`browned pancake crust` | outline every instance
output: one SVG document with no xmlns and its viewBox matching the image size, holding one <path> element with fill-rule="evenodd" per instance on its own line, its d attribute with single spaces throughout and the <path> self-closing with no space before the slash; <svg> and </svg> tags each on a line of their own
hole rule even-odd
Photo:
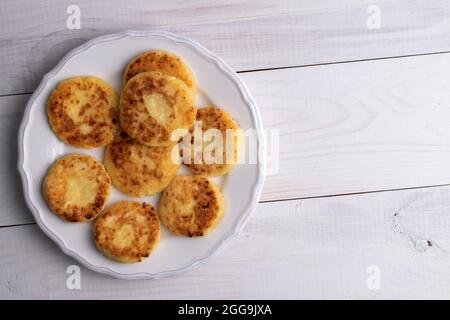
<svg viewBox="0 0 450 320">
<path fill-rule="evenodd" d="M 232 170 L 238 161 L 238 154 L 242 148 L 243 140 L 238 133 L 239 126 L 229 113 L 221 109 L 214 106 L 210 106 L 208 107 L 197 109 L 196 121 L 202 121 L 202 129 L 203 133 L 209 129 L 217 129 L 222 132 L 223 142 L 223 154 L 222 158 L 223 162 L 222 164 L 214 164 L 216 163 L 207 164 L 203 158 L 203 152 L 207 144 L 203 141 L 201 153 L 198 159 L 202 159 L 202 163 L 194 164 L 194 140 L 191 139 L 192 146 L 191 159 L 190 163 L 185 164 L 190 168 L 194 174 L 210 176 L 221 176 L 226 174 Z M 234 140 L 233 145 L 233 156 L 227 164 L 226 155 L 226 130 L 230 128 L 234 132 L 233 136 Z M 193 139 L 193 128 L 190 129 L 191 136 Z"/>
<path fill-rule="evenodd" d="M 106 145 L 111 142 L 118 127 L 118 118 L 119 114 L 118 105 L 118 96 L 110 86 L 106 82 L 99 78 L 91 76 L 81 76 L 62 81 L 52 93 L 47 104 L 47 113 L 50 124 L 53 130 L 60 139 L 67 143 L 77 147 L 93 148 Z"/>
<path fill-rule="evenodd" d="M 148 257 L 157 246 L 160 239 L 160 223 L 154 208 L 151 204 L 135 202 L 136 201 L 121 201 L 107 208 L 97 219 L 94 226 L 94 239 L 99 250 L 107 256 L 121 262 L 127 263 L 134 262 L 140 262 L 143 258 Z"/>
<path fill-rule="evenodd" d="M 102 164 L 94 158 L 90 156 L 79 154 L 71 154 L 58 159 L 51 167 L 44 181 L 43 190 L 44 196 L 49 206 L 57 215 L 70 222 L 83 222 L 95 218 L 103 208 L 109 196 L 111 184 L 110 178 Z"/>
<path fill-rule="evenodd" d="M 127 136 L 123 131 L 119 136 L 118 134 L 112 144 L 107 147 L 105 158 L 105 166 L 112 179 L 113 184 L 120 190 L 128 195 L 140 197 L 154 194 L 163 190 L 170 182 L 176 174 L 179 168 L 179 163 L 172 161 L 171 155 L 172 147 L 149 147 L 136 142 Z"/>
<path fill-rule="evenodd" d="M 165 190 L 159 202 L 159 213 L 162 223 L 167 226 L 170 231 L 176 234 L 191 237 L 202 236 L 207 234 L 214 229 L 223 216 L 225 204 L 223 195 L 215 184 L 207 178 L 202 176 L 177 176 Z"/>
<path fill-rule="evenodd" d="M 123 81 L 124 87 L 131 78 L 140 73 L 150 71 L 159 71 L 165 74 L 178 78 L 184 82 L 191 90 L 195 90 L 196 82 L 193 73 L 180 57 L 168 52 L 162 51 L 148 51 L 138 56 L 129 63 L 124 74 Z"/>
<path fill-rule="evenodd" d="M 150 146 L 165 146 L 173 144 L 171 137 L 172 132 L 177 129 L 189 129 L 192 125 L 195 119 L 196 112 L 194 95 L 184 82 L 174 77 L 166 75 L 155 71 L 139 73 L 128 82 L 123 91 L 121 99 L 120 112 L 120 120 L 122 128 L 131 137 L 140 143 Z"/>
</svg>

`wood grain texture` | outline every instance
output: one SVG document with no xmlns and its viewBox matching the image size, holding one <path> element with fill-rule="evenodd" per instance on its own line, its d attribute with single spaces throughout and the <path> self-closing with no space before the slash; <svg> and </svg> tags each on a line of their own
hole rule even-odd
<svg viewBox="0 0 450 320">
<path fill-rule="evenodd" d="M 213 3 L 198 1 L 96 1 L 80 0 L 75 3 L 81 7 L 81 30 L 68 30 L 66 7 L 74 2 L 3 0 L 0 11 L 0 206 L 0 298 L 12 299 L 47 298 L 138 298 L 155 299 L 178 298 L 199 299 L 362 298 L 450 298 L 450 215 L 450 187 L 443 187 L 318 198 L 332 195 L 446 184 L 450 184 L 450 76 L 450 54 L 444 54 L 242 73 L 242 77 L 257 101 L 266 128 L 280 130 L 280 156 L 278 173 L 268 176 L 260 204 L 242 233 L 219 255 L 200 268 L 180 276 L 154 281 L 121 281 L 97 274 L 82 267 L 81 291 L 66 289 L 67 267 L 77 263 L 63 254 L 37 227 L 24 203 L 17 169 L 17 131 L 28 95 L 4 96 L 33 91 L 42 77 L 69 50 L 96 36 L 128 29 L 167 30 L 191 37 L 221 56 L 238 72 L 449 51 L 450 3 L 445 0 L 380 0 L 375 3 L 381 10 L 381 30 L 367 30 L 367 6 L 374 4 L 372 0 L 262 1 L 217 0 Z M 380 289 L 371 291 L 367 286 L 369 265 L 380 269 Z M 303 198 L 299 200 L 267 202 L 292 198 Z"/>
<path fill-rule="evenodd" d="M 450 133 L 449 129 L 450 109 L 450 78 L 447 73 L 450 67 L 450 54 L 424 56 L 330 65 L 244 74 L 244 78 L 261 109 L 265 128 L 278 129 L 280 134 L 279 145 L 280 152 L 279 169 L 276 174 L 268 176 L 263 194 L 264 200 L 319 196 L 445 184 L 450 183 Z"/>
<path fill-rule="evenodd" d="M 163 299 L 167 298 L 214 299 L 251 298 L 255 299 L 286 298 L 372 298 L 450 298 L 450 232 L 450 216 L 446 213 L 450 208 L 450 187 L 441 187 L 418 190 L 398 191 L 359 195 L 265 203 L 259 205 L 244 230 L 226 249 L 203 266 L 182 275 L 154 281 L 125 281 L 113 279 L 81 268 L 81 290 L 70 290 L 66 289 L 67 267 L 77 263 L 64 255 L 35 225 L 4 228 L 0 229 L 0 298 L 55 298 L 74 299 L 112 298 Z M 366 284 L 370 275 L 366 272 L 369 266 L 376 266 L 380 272 L 380 289 L 370 290 Z M 417 247 L 418 240 L 429 241 L 432 246 Z M 399 232 L 394 223 L 400 223 L 404 233 Z M 414 235 L 416 240 L 412 241 L 409 235 Z"/>
<path fill-rule="evenodd" d="M 434 55 L 278 70 L 242 74 L 242 78 L 248 86 L 261 110 L 264 125 L 268 130 L 279 129 L 279 171 L 267 177 L 262 197 L 263 201 L 297 198 L 301 198 L 436 185 L 450 184 L 450 132 L 449 128 L 450 110 L 450 79 L 447 72 L 450 68 L 450 54 Z M 18 178 L 15 168 L 17 128 L 27 96 L 0 97 L 0 126 L 4 133 L 0 137 L 0 148 L 5 156 L 0 158 L 0 174 L 4 182 L 0 187 L 0 201 L 8 209 L 0 211 L 0 226 L 14 224 L 32 222 L 31 216 L 23 204 Z"/>
<path fill-rule="evenodd" d="M 44 73 L 50 70 L 65 53 L 87 40 L 97 36 L 126 29 L 148 29 L 167 30 L 191 37 L 224 58 L 237 71 L 316 64 L 425 53 L 450 50 L 450 39 L 447 34 L 450 24 L 450 3 L 445 0 L 430 0 L 425 3 L 421 0 L 381 0 L 376 3 L 381 11 L 381 29 L 371 31 L 365 26 L 368 18 L 367 7 L 374 2 L 370 0 L 354 0 L 338 1 L 328 0 L 306 1 L 287 0 L 281 1 L 238 1 L 220 0 L 213 3 L 198 1 L 96 1 L 80 0 L 75 3 L 81 8 L 81 30 L 70 30 L 66 29 L 67 7 L 74 2 L 66 0 L 57 2 L 46 0 L 32 2 L 21 0 L 4 0 L 0 9 L 0 95 L 29 92 L 33 91 Z"/>
<path fill-rule="evenodd" d="M 21 181 L 17 167 L 18 156 L 17 139 L 19 127 L 21 121 L 24 108 L 30 95 L 18 95 L 14 96 L 0 97 L 0 192 L 0 204 L 2 208 L 0 211 L 0 226 L 11 225 L 35 222 L 25 203 L 23 195 Z"/>
</svg>

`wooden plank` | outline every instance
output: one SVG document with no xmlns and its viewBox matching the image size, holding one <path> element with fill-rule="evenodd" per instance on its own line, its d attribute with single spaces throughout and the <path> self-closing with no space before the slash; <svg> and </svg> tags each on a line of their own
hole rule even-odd
<svg viewBox="0 0 450 320">
<path fill-rule="evenodd" d="M 265 128 L 279 130 L 280 158 L 278 172 L 267 177 L 262 197 L 264 201 L 322 196 L 446 184 L 450 184 L 450 133 L 449 129 L 450 109 L 450 78 L 447 72 L 450 68 L 450 54 L 437 55 L 268 71 L 241 74 L 247 84 L 261 110 Z M 4 155 L 0 160 L 0 176 L 3 182 L 0 186 L 0 203 L 5 203 L 5 209 L 0 212 L 0 225 L 6 225 L 31 222 L 31 217 L 23 204 L 17 173 L 14 169 L 16 158 L 16 136 L 18 124 L 27 96 L 0 97 L 0 127 L 3 133 L 0 137 L 0 148 Z"/>
<path fill-rule="evenodd" d="M 17 95 L 19 96 L 0 97 L 0 191 L 0 201 L 2 209 L 0 212 L 0 226 L 35 222 L 25 203 L 23 197 L 21 180 L 17 168 L 17 137 L 20 123 L 22 118 L 22 114 L 29 96 L 30 95 Z"/>
<path fill-rule="evenodd" d="M 304 1 L 287 0 L 283 1 L 216 1 L 214 5 L 196 1 L 117 1 L 113 3 L 105 0 L 97 1 L 80 0 L 76 2 L 81 10 L 81 30 L 70 30 L 66 29 L 67 7 L 74 3 L 68 0 L 55 2 L 48 0 L 31 2 L 22 0 L 4 0 L 0 9 L 1 16 L 0 25 L 0 95 L 33 91 L 44 73 L 50 70 L 65 53 L 69 50 L 96 36 L 126 29 L 162 29 L 190 36 L 221 56 L 235 69 L 239 71 L 355 60 L 433 52 L 450 50 L 450 39 L 447 34 L 450 24 L 450 3 L 445 0 L 432 0 L 425 2 L 421 0 L 381 0 L 376 2 L 381 12 L 381 28 L 374 30 L 367 29 L 368 7 L 374 3 L 370 0 L 347 0 L 338 2 L 330 0 Z"/>
<path fill-rule="evenodd" d="M 271 200 L 331 195 L 445 184 L 450 183 L 450 133 L 448 129 L 450 116 L 450 78 L 446 72 L 450 67 L 450 53 L 397 59 L 392 59 L 252 73 L 242 75 L 261 109 L 264 127 L 279 130 L 279 171 L 267 178 L 263 194 L 263 200 Z"/>
<path fill-rule="evenodd" d="M 64 255 L 35 225 L 4 228 L 0 229 L 0 298 L 56 298 L 60 299 L 129 298 L 164 299 L 168 298 L 213 299 L 252 298 L 256 299 L 313 298 L 450 298 L 450 235 L 448 231 L 450 227 L 450 187 L 436 188 L 266 203 L 260 204 L 242 233 L 221 253 L 206 264 L 191 272 L 174 277 L 155 281 L 128 281 L 116 280 L 81 268 L 81 290 L 70 290 L 66 289 L 67 267 L 77 263 Z M 367 285 L 373 275 L 373 269 L 379 274 L 379 287 Z M 421 246 L 420 241 L 429 241 L 431 245 Z"/>
</svg>

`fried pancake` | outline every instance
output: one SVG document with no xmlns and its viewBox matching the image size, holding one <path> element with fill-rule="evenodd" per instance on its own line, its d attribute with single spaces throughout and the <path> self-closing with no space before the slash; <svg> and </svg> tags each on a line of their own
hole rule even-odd
<svg viewBox="0 0 450 320">
<path fill-rule="evenodd" d="M 122 129 L 128 133 L 130 137 L 143 144 L 150 146 L 165 146 L 173 144 L 171 140 L 171 134 L 177 129 L 189 129 L 192 125 L 195 119 L 196 112 L 194 95 L 184 82 L 174 77 L 162 74 L 161 72 L 152 71 L 138 74 L 129 81 L 125 87 L 122 94 L 120 108 L 120 120 Z"/>
<path fill-rule="evenodd" d="M 70 144 L 77 147 L 92 148 L 106 145 L 111 142 L 118 127 L 118 96 L 110 86 L 106 82 L 99 78 L 91 76 L 81 76 L 62 81 L 52 93 L 47 104 L 47 114 L 52 129 L 58 137 L 66 143 Z"/>
<path fill-rule="evenodd" d="M 223 195 L 217 186 L 207 178 L 203 176 L 176 176 L 165 190 L 159 202 L 159 214 L 162 222 L 169 230 L 175 234 L 191 237 L 202 236 L 207 234 L 214 229 L 223 216 L 225 204 Z"/>
<path fill-rule="evenodd" d="M 124 74 L 123 81 L 124 87 L 131 78 L 140 73 L 150 71 L 158 71 L 168 75 L 173 76 L 183 81 L 190 89 L 195 91 L 196 83 L 195 77 L 189 67 L 183 62 L 181 58 L 171 53 L 163 51 L 148 51 L 138 56 L 129 63 Z"/>
<path fill-rule="evenodd" d="M 95 218 L 103 208 L 110 192 L 111 184 L 110 178 L 102 164 L 94 158 L 90 156 L 79 154 L 71 154 L 58 159 L 51 167 L 44 181 L 43 190 L 44 196 L 50 208 L 59 216 L 70 222 L 83 222 Z"/>
<path fill-rule="evenodd" d="M 94 239 L 98 248 L 103 254 L 120 262 L 128 263 L 135 262 L 140 262 L 143 258 L 148 257 L 157 246 L 160 239 L 160 225 L 159 220 L 152 205 L 150 204 L 133 201 L 121 201 L 107 208 L 97 219 L 94 226 Z"/>
<path fill-rule="evenodd" d="M 107 147 L 104 162 L 106 169 L 111 177 L 113 184 L 120 190 L 128 195 L 140 197 L 154 194 L 163 190 L 170 182 L 176 174 L 179 168 L 179 163 L 173 161 L 171 156 L 172 146 L 164 147 L 149 147 L 136 142 L 127 136 L 123 131 L 121 134 L 117 135 L 112 144 Z M 176 145 L 172 148 L 179 148 Z"/>
<path fill-rule="evenodd" d="M 191 137 L 191 159 L 186 165 L 191 169 L 194 174 L 210 176 L 221 176 L 226 174 L 231 171 L 238 161 L 239 153 L 242 147 L 243 140 L 239 134 L 239 126 L 229 113 L 219 108 L 212 106 L 198 109 L 196 117 L 196 121 L 201 123 L 203 135 L 202 147 L 194 148 L 193 128 L 190 129 Z M 216 144 L 210 144 L 215 143 L 213 137 L 207 137 L 205 133 L 210 129 L 215 129 L 219 130 L 223 139 L 216 142 L 221 144 L 222 153 L 222 157 L 216 157 L 212 152 Z M 232 139 L 228 148 L 228 160 L 227 157 L 227 138 Z M 195 155 L 200 162 L 195 163 L 194 159 Z M 228 137 L 226 133 L 227 130 L 231 130 Z M 209 145 L 210 152 L 205 152 Z"/>
</svg>

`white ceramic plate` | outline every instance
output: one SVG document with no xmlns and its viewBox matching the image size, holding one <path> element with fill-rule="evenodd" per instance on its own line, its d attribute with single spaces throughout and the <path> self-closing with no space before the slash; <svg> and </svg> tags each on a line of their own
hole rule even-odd
<svg viewBox="0 0 450 320">
<path fill-rule="evenodd" d="M 165 32 L 128 31 L 94 39 L 68 53 L 56 67 L 45 76 L 27 104 L 19 135 L 19 159 L 18 168 L 20 172 L 26 201 L 38 224 L 45 233 L 58 244 L 65 253 L 73 257 L 90 269 L 116 277 L 129 279 L 146 278 L 159 278 L 188 270 L 206 260 L 241 230 L 250 213 L 255 207 L 258 201 L 263 182 L 264 156 L 264 141 L 259 113 L 247 89 L 235 73 L 221 59 L 190 39 Z M 65 222 L 50 211 L 42 195 L 42 182 L 50 165 L 60 156 L 75 152 L 89 154 L 102 161 L 104 148 L 99 148 L 92 150 L 74 148 L 61 142 L 50 129 L 45 110 L 46 102 L 50 93 L 60 81 L 78 75 L 95 75 L 105 79 L 120 93 L 122 74 L 127 63 L 138 54 L 151 49 L 167 50 L 181 56 L 194 71 L 198 84 L 197 107 L 213 104 L 223 108 L 230 112 L 244 130 L 254 128 L 257 133 L 257 164 L 241 164 L 224 178 L 217 180 L 225 196 L 227 205 L 224 217 L 218 227 L 209 236 L 198 238 L 190 238 L 174 236 L 163 227 L 160 244 L 153 254 L 141 263 L 127 264 L 118 263 L 105 257 L 96 250 L 92 235 L 92 223 L 72 224 Z M 107 206 L 121 199 L 131 199 L 113 188 Z M 138 199 L 156 205 L 159 196 Z"/>
</svg>

